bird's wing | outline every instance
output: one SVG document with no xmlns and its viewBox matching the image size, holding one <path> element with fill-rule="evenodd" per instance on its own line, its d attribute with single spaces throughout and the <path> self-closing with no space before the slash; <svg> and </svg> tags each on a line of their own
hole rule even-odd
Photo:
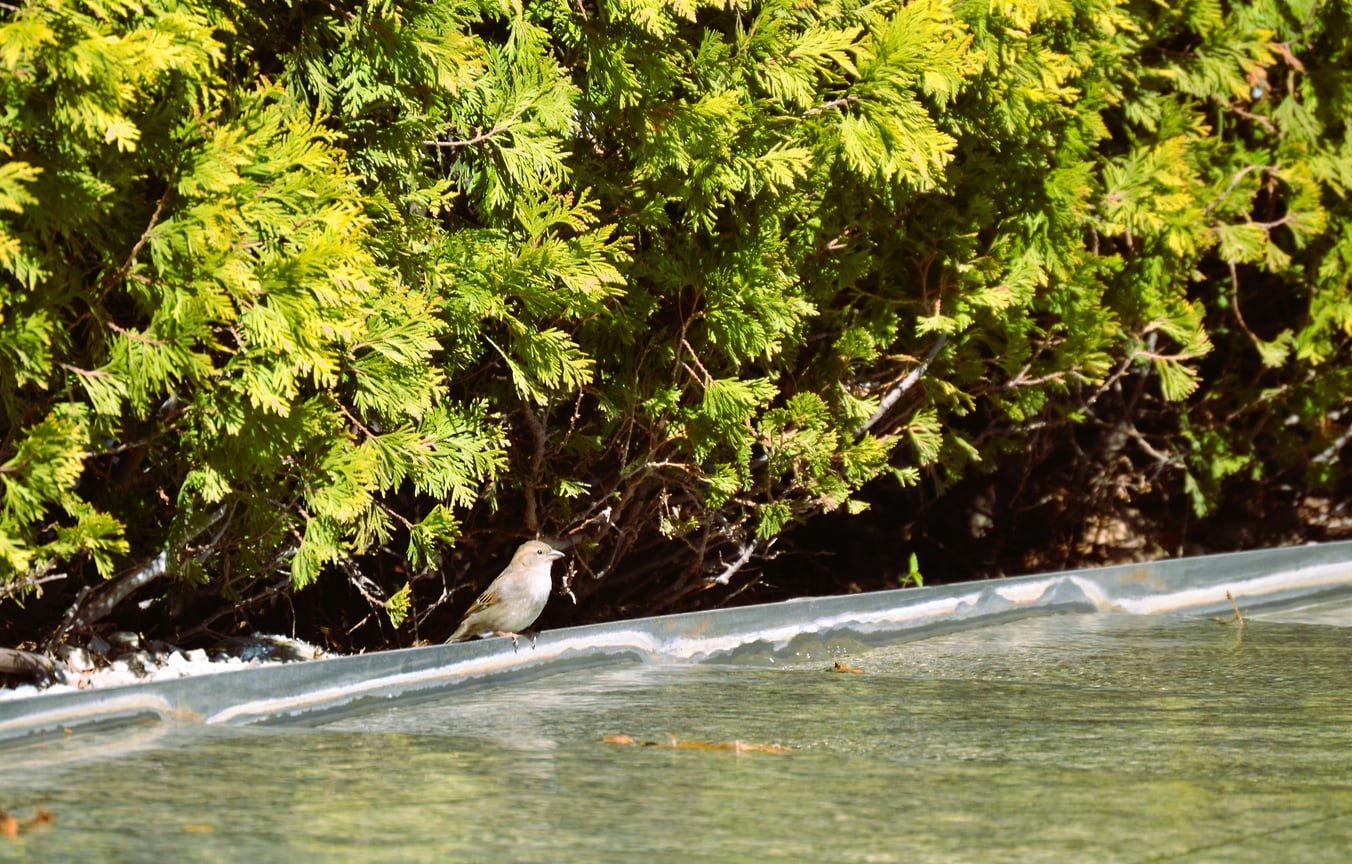
<svg viewBox="0 0 1352 864">
<path fill-rule="evenodd" d="M 495 583 L 489 586 L 476 600 L 466 612 L 465 617 L 496 604 L 500 602 L 499 586 Z"/>
</svg>

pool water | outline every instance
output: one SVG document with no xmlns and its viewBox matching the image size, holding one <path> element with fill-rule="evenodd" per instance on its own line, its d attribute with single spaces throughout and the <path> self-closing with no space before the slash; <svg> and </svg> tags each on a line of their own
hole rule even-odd
<svg viewBox="0 0 1352 864">
<path fill-rule="evenodd" d="M 0 841 L 0 861 L 235 862 L 653 861 L 1024 862 L 1325 862 L 1346 859 L 1352 836 L 1352 608 L 1334 605 L 1223 625 L 1206 618 L 1054 615 L 872 646 L 848 636 L 804 639 L 780 651 L 750 650 L 719 664 L 619 664 L 363 707 L 360 711 L 245 729 L 153 724 L 43 739 L 0 750 L 0 805 L 21 819 L 44 807 L 56 824 Z M 704 747 L 733 741 L 790 751 Z M 664 746 L 611 743 L 615 735 Z"/>
</svg>

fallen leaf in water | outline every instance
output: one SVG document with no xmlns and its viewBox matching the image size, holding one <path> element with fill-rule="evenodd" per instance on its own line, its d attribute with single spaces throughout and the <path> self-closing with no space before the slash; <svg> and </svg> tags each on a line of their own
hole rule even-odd
<svg viewBox="0 0 1352 864">
<path fill-rule="evenodd" d="M 21 821 L 0 809 L 0 837 L 14 838 L 37 828 L 42 828 L 54 824 L 56 820 L 53 814 L 44 808 L 35 808 L 33 818 Z"/>
<path fill-rule="evenodd" d="M 837 660 L 830 671 L 841 673 L 848 673 L 863 674 L 863 670 L 861 669 L 851 667 Z"/>
<path fill-rule="evenodd" d="M 182 830 L 187 833 L 210 833 L 214 832 L 214 825 L 208 824 L 188 824 L 183 826 Z"/>
<path fill-rule="evenodd" d="M 729 750 L 739 752 L 792 753 L 790 748 L 773 744 L 763 745 L 746 743 L 739 740 L 719 743 L 689 740 L 681 740 L 674 736 L 667 742 L 639 741 L 629 736 L 622 735 L 603 738 L 603 743 L 609 743 L 649 747 L 665 747 L 674 749 Z"/>
<path fill-rule="evenodd" d="M 720 749 L 721 745 L 700 741 L 681 741 L 673 736 L 668 746 L 675 749 L 700 749 L 705 750 Z"/>
<path fill-rule="evenodd" d="M 732 749 L 738 752 L 755 752 L 778 753 L 787 753 L 792 752 L 790 748 L 780 745 L 769 744 L 765 745 L 750 744 L 739 740 L 733 742 L 720 744 L 719 749 Z"/>
</svg>

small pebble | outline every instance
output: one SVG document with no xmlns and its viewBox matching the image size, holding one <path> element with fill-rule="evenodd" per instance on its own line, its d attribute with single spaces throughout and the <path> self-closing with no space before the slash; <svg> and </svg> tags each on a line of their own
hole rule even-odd
<svg viewBox="0 0 1352 864">
<path fill-rule="evenodd" d="M 134 683 L 141 680 L 141 676 L 132 670 L 125 660 L 120 659 L 113 662 L 99 677 L 99 686 L 115 686 Z"/>
<path fill-rule="evenodd" d="M 124 651 L 132 651 L 140 648 L 141 642 L 139 635 L 133 632 L 127 631 L 118 631 L 108 635 L 108 640 L 114 648 Z"/>
<path fill-rule="evenodd" d="M 178 651 L 173 651 L 163 658 L 165 668 L 180 670 L 188 668 L 191 664 L 188 658 Z"/>
<path fill-rule="evenodd" d="M 143 676 L 157 668 L 157 664 L 147 651 L 139 650 L 123 656 L 129 667 L 136 674 Z"/>
<path fill-rule="evenodd" d="M 182 650 L 179 647 L 171 643 L 161 640 L 155 639 L 149 641 L 148 645 L 150 652 L 158 657 L 162 657 Z"/>
<path fill-rule="evenodd" d="M 75 672 L 85 672 L 94 670 L 94 663 L 89 651 L 84 648 L 63 645 L 58 648 L 56 652 L 58 658 L 65 662 L 70 669 Z"/>
</svg>

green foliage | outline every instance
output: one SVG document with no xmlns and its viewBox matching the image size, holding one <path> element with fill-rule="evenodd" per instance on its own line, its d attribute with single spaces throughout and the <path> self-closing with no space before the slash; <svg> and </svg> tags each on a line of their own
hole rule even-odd
<svg viewBox="0 0 1352 864">
<path fill-rule="evenodd" d="M 0 127 L 0 146 L 11 159 L 0 176 L 4 220 L 0 393 L 5 415 L 3 565 L 7 578 L 85 554 L 103 576 L 166 547 L 185 572 L 284 569 L 298 587 L 312 582 L 327 563 L 390 538 L 397 524 L 409 529 L 411 555 L 426 559 L 433 539 L 455 531 L 444 508 L 432 508 L 426 520 L 389 510 L 387 497 L 407 488 L 463 508 L 501 463 L 501 441 L 484 406 L 448 402 L 445 374 L 439 367 L 440 303 L 427 285 L 408 283 L 382 250 L 381 199 L 353 172 L 331 121 L 290 92 L 251 79 L 239 86 L 225 79 L 225 59 L 239 52 L 231 6 L 185 3 L 85 6 L 53 3 L 13 12 L 0 27 L 0 81 L 9 110 Z M 229 514 L 207 543 L 196 534 L 203 513 L 223 505 Z"/>
<path fill-rule="evenodd" d="M 406 582 L 403 587 L 393 594 L 385 603 L 385 609 L 392 626 L 396 628 L 400 627 L 409 614 L 412 606 L 412 588 L 411 583 Z"/>
<path fill-rule="evenodd" d="M 1348 15 L 1339 5 L 1260 0 L 1241 6 L 1084 0 L 758 2 L 386 2 L 358 4 L 152 0 L 136 4 L 56 1 L 0 11 L 0 283 L 0 578 L 21 584 L 46 567 L 87 562 L 103 577 L 169 550 L 174 573 L 229 595 L 233 574 L 285 573 L 297 588 L 377 549 L 402 561 L 362 590 L 396 626 L 419 607 L 418 579 L 459 536 L 503 545 L 527 533 L 574 536 L 589 592 L 652 580 L 666 603 L 719 583 L 814 513 L 865 509 L 856 492 L 877 479 L 938 489 L 1050 429 L 1088 421 L 1120 433 L 1202 513 L 1216 508 L 1229 477 L 1305 471 L 1312 483 L 1340 480 L 1352 331 Z M 624 561 L 676 547 L 662 578 Z"/>
<path fill-rule="evenodd" d="M 907 573 L 901 576 L 900 581 L 901 587 L 919 587 L 923 586 L 923 576 L 919 568 L 918 557 L 914 552 L 909 557 Z"/>
</svg>

